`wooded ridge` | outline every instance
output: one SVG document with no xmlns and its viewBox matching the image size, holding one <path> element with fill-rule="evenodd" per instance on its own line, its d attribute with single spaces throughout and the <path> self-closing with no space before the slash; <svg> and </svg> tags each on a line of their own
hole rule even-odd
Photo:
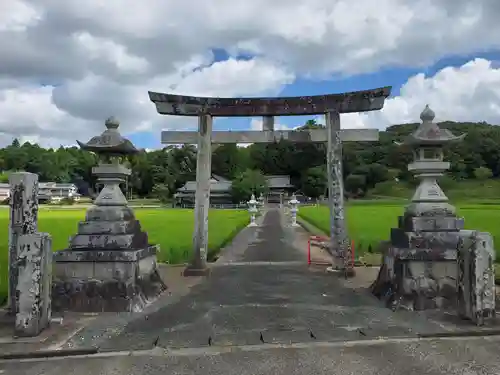
<svg viewBox="0 0 500 375">
<path fill-rule="evenodd" d="M 254 144 L 244 148 L 231 144 L 214 146 L 212 160 L 212 173 L 231 179 L 241 179 L 244 173 L 251 178 L 259 178 L 256 170 L 265 175 L 290 175 L 292 183 L 307 196 L 316 197 L 325 194 L 326 182 L 326 144 L 294 144 L 285 140 L 272 144 Z M 411 151 L 393 143 L 401 140 L 419 125 L 415 124 L 393 125 L 381 132 L 379 142 L 367 143 L 345 143 L 343 150 L 344 173 L 346 193 L 355 196 L 363 196 L 374 190 L 381 190 L 385 183 L 388 196 L 394 183 L 411 183 L 412 178 L 406 167 L 412 159 Z M 8 147 L 0 149 L 0 182 L 7 182 L 10 171 L 26 171 L 39 174 L 39 181 L 72 182 L 84 190 L 94 186 L 95 182 L 90 170 L 96 163 L 96 156 L 75 147 L 70 148 L 46 149 L 35 144 L 25 143 L 21 145 L 16 138 Z M 456 135 L 467 133 L 465 140 L 445 147 L 446 160 L 451 162 L 451 168 L 443 184 L 467 180 L 489 181 L 500 177 L 500 127 L 484 123 L 442 122 L 439 126 L 450 130 Z M 187 181 L 195 179 L 196 163 L 196 148 L 190 144 L 179 147 L 171 146 L 149 152 L 143 151 L 127 160 L 132 172 L 128 185 L 134 195 L 140 197 L 159 195 L 170 196 Z M 309 121 L 301 128 L 317 128 L 322 127 L 313 121 Z"/>
</svg>

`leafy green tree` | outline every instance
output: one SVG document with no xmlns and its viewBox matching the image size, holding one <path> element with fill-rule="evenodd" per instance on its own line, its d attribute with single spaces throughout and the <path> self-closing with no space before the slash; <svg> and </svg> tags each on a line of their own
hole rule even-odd
<svg viewBox="0 0 500 375">
<path fill-rule="evenodd" d="M 362 189 L 372 188 L 378 183 L 388 180 L 390 176 L 388 168 L 379 163 L 373 163 L 369 164 L 361 165 L 352 171 L 352 175 L 357 175 L 365 177 L 365 182 L 366 186 Z"/>
<path fill-rule="evenodd" d="M 392 168 L 387 170 L 387 181 L 394 181 L 397 179 L 398 179 L 400 171 Z"/>
<path fill-rule="evenodd" d="M 492 177 L 493 175 L 492 171 L 489 168 L 485 167 L 479 167 L 475 169 L 474 170 L 474 175 L 477 180 L 484 181 Z"/>
<path fill-rule="evenodd" d="M 319 166 L 307 169 L 305 173 L 302 175 L 301 182 L 301 190 L 305 195 L 313 198 L 317 198 L 324 194 L 327 184 L 327 179 L 326 170 L 325 166 Z"/>
<path fill-rule="evenodd" d="M 261 193 L 263 194 L 267 193 L 268 189 L 267 182 L 265 177 L 260 170 L 254 170 L 248 169 L 236 176 L 232 181 L 231 193 L 233 201 L 237 203 L 248 200 L 253 193 L 258 197 Z"/>
<path fill-rule="evenodd" d="M 344 186 L 346 192 L 350 195 L 354 197 L 363 196 L 364 194 L 364 189 L 366 186 L 366 177 L 363 175 L 355 174 L 351 174 L 345 179 Z"/>
<path fill-rule="evenodd" d="M 156 198 L 160 200 L 160 202 L 164 203 L 168 203 L 170 196 L 170 191 L 167 185 L 163 184 L 157 184 L 153 186 L 153 193 Z"/>
<path fill-rule="evenodd" d="M 445 175 L 439 178 L 438 181 L 439 186 L 445 191 L 450 189 L 457 185 L 457 181 L 453 178 L 453 176 L 449 174 L 445 174 Z"/>
<path fill-rule="evenodd" d="M 237 174 L 242 172 L 248 167 L 245 153 L 240 151 L 236 144 L 224 144 L 217 147 L 212 156 L 212 173 L 223 176 L 229 179 L 233 179 Z"/>
<path fill-rule="evenodd" d="M 236 191 L 245 201 L 250 196 L 253 184 L 248 182 L 248 169 L 257 170 L 266 175 L 289 175 L 294 186 L 308 195 L 315 196 L 325 193 L 326 174 L 321 172 L 326 170 L 326 144 L 294 143 L 283 140 L 268 144 L 254 144 L 244 148 L 233 145 L 214 145 L 212 159 L 212 172 L 236 181 L 236 187 L 239 183 L 249 185 L 244 194 Z M 346 188 L 350 194 L 357 195 L 372 191 L 380 195 L 393 194 L 407 197 L 418 182 L 408 170 L 406 165 L 414 159 L 411 150 L 408 146 L 396 146 L 393 141 L 403 141 L 419 124 L 392 125 L 380 133 L 379 142 L 345 142 L 343 149 L 343 170 Z M 96 180 L 91 168 L 96 165 L 96 155 L 76 147 L 43 148 L 36 144 L 27 142 L 22 143 L 16 138 L 11 144 L 0 149 L 0 182 L 8 182 L 8 171 L 26 171 L 39 174 L 39 181 L 74 182 L 95 188 Z M 455 189 L 459 180 L 486 181 L 493 184 L 500 178 L 500 127 L 483 123 L 469 123 L 443 122 L 438 125 L 457 134 L 467 133 L 463 141 L 445 145 L 445 160 L 452 164 L 446 178 L 439 179 L 442 190 Z M 143 151 L 128 158 L 127 165 L 132 171 L 128 184 L 133 195 L 141 197 L 155 196 L 160 185 L 169 199 L 176 190 L 187 182 L 196 179 L 196 147 L 191 145 L 165 147 L 159 150 Z M 310 120 L 296 130 L 315 129 L 324 129 L 323 125 Z M 242 176 L 247 176 L 241 183 Z"/>
</svg>

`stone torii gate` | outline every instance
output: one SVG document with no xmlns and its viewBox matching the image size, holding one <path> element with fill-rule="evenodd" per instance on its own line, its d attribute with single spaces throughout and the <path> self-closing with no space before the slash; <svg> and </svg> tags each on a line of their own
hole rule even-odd
<svg viewBox="0 0 500 375">
<path fill-rule="evenodd" d="M 260 98 L 225 98 L 185 96 L 153 92 L 149 92 L 149 98 L 156 106 L 157 112 L 163 115 L 198 116 L 198 132 L 184 131 L 163 131 L 161 139 L 162 144 L 197 144 L 197 155 L 195 209 L 195 226 L 193 236 L 193 245 L 194 255 L 191 263 L 184 272 L 184 276 L 204 275 L 208 273 L 207 262 L 208 240 L 208 218 L 210 187 L 212 144 L 235 143 L 270 143 L 283 139 L 298 143 L 320 143 L 327 142 L 328 193 L 329 197 L 331 249 L 332 253 L 344 261 L 343 266 L 348 274 L 353 274 L 350 257 L 349 244 L 345 227 L 344 208 L 344 194 L 342 170 L 342 141 L 378 141 L 378 129 L 340 129 L 340 113 L 364 112 L 382 109 L 386 99 L 390 94 L 391 86 L 369 90 L 338 94 L 294 97 Z M 326 129 L 317 129 L 281 131 L 274 130 L 274 116 L 295 116 L 325 114 Z M 263 116 L 263 131 L 222 131 L 212 132 L 213 117 L 250 117 Z"/>
</svg>

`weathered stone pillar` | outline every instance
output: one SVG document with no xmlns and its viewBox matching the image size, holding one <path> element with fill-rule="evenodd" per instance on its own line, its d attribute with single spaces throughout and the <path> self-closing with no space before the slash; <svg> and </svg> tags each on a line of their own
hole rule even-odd
<svg viewBox="0 0 500 375">
<path fill-rule="evenodd" d="M 332 255 L 340 262 L 333 267 L 344 269 L 347 275 L 351 276 L 355 273 L 352 264 L 351 253 L 349 249 L 349 244 L 345 222 L 344 203 L 344 190 L 342 160 L 342 145 L 340 133 L 340 116 L 338 112 L 327 112 L 325 116 L 328 135 L 327 160 L 328 178 L 328 194 L 330 213 L 330 235 Z"/>
<path fill-rule="evenodd" d="M 18 242 L 19 236 L 27 234 L 34 234 L 37 230 L 38 202 L 38 175 L 26 172 L 13 173 L 9 176 L 10 192 L 10 209 L 9 232 L 9 310 L 11 314 L 16 314 L 18 310 L 16 291 L 18 280 L 18 269 L 17 262 L 19 250 Z"/>
<path fill-rule="evenodd" d="M 274 129 L 274 116 L 263 116 L 263 130 L 266 131 L 273 131 Z"/>
<path fill-rule="evenodd" d="M 15 336 L 31 337 L 36 336 L 50 324 L 51 318 L 52 257 L 51 237 L 47 233 L 21 234 L 17 239 L 17 243 L 19 251 L 17 259 L 18 273 L 17 293 L 18 297 L 18 311 L 16 315 L 15 328 Z"/>
<path fill-rule="evenodd" d="M 211 158 L 212 154 L 211 149 L 212 117 L 209 115 L 201 115 L 199 118 L 199 128 L 197 148 L 196 188 L 195 199 L 195 208 L 194 212 L 195 216 L 195 226 L 193 236 L 193 258 L 190 265 L 184 271 L 184 276 L 193 276 L 206 275 L 209 270 L 207 266 L 208 240 L 208 215 L 210 204 L 210 188 L 211 166 Z"/>
<path fill-rule="evenodd" d="M 493 239 L 490 233 L 467 230 L 460 231 L 460 238 L 457 257 L 457 281 L 458 315 L 462 318 L 468 319 L 479 326 L 484 324 L 486 320 L 490 320 L 496 316 L 496 312 L 495 299 L 496 295 L 494 266 L 495 256 L 495 252 L 493 244 Z"/>
</svg>

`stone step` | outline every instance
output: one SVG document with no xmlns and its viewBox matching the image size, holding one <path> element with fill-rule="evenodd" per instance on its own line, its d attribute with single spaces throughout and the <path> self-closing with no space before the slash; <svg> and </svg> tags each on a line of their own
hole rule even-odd
<svg viewBox="0 0 500 375">
<path fill-rule="evenodd" d="M 110 234 L 118 235 L 125 234 L 132 234 L 140 231 L 140 223 L 136 220 L 125 220 L 115 221 L 103 220 L 101 221 L 85 221 L 79 222 L 78 227 L 78 234 L 83 235 L 87 234 L 87 235 Z"/>
<path fill-rule="evenodd" d="M 70 242 L 70 248 L 77 250 L 82 249 L 110 250 L 117 249 L 123 250 L 126 249 L 139 249 L 148 245 L 148 239 L 147 234 L 143 232 L 127 234 L 78 234 L 73 237 Z"/>
</svg>

